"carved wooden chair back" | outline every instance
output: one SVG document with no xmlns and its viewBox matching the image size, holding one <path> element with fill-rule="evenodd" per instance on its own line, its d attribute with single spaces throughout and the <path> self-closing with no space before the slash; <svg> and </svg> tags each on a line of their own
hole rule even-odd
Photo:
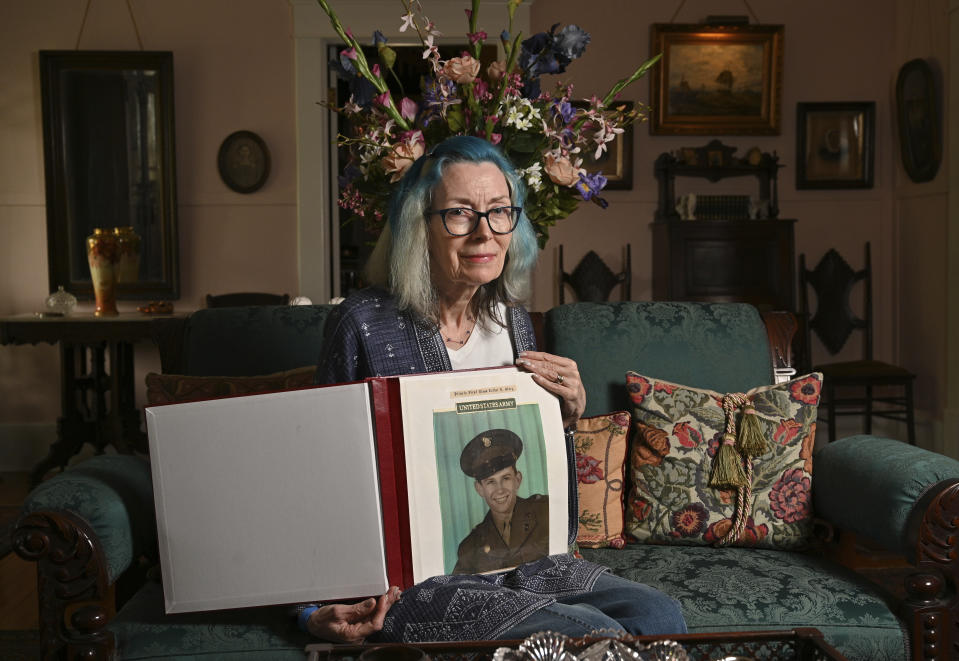
<svg viewBox="0 0 959 661">
<path fill-rule="evenodd" d="M 570 274 L 564 270 L 564 258 L 563 245 L 559 246 L 560 293 L 559 298 L 560 304 L 564 304 L 567 283 L 573 290 L 579 302 L 606 302 L 615 286 L 622 284 L 622 301 L 631 301 L 631 245 L 625 244 L 625 262 L 623 270 L 615 274 L 594 251 L 590 250 L 580 261 Z"/>
<path fill-rule="evenodd" d="M 824 377 L 820 411 L 825 413 L 829 428 L 829 442 L 836 439 L 836 416 L 862 415 L 865 433 L 872 433 L 872 417 L 895 420 L 905 423 L 909 442 L 915 444 L 912 384 L 916 376 L 904 368 L 873 359 L 873 323 L 870 243 L 866 242 L 864 268 L 855 271 L 834 249 L 830 249 L 812 270 L 807 269 L 804 253 L 799 256 L 800 315 L 804 327 L 803 368 L 822 372 Z M 814 364 L 810 357 L 811 337 L 813 331 L 831 356 L 838 353 L 855 331 L 863 332 L 863 352 L 860 360 Z M 856 285 L 862 281 L 864 300 L 862 316 L 855 314 L 850 300 Z M 808 292 L 810 288 L 816 293 L 816 310 L 811 315 Z"/>
</svg>

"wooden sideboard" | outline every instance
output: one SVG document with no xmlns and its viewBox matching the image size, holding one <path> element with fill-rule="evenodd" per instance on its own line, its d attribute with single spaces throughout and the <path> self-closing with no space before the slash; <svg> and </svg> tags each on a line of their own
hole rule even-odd
<svg viewBox="0 0 959 661">
<path fill-rule="evenodd" d="M 795 311 L 795 269 L 794 220 L 779 219 L 777 175 L 780 167 L 777 154 L 763 153 L 753 147 L 743 158 L 735 157 L 736 148 L 714 140 L 702 147 L 681 149 L 674 153 L 663 153 L 656 160 L 654 170 L 658 183 L 658 204 L 652 228 L 653 240 L 652 271 L 654 300 L 745 302 L 766 310 Z M 719 219 L 690 219 L 689 209 L 682 216 L 677 206 L 675 183 L 677 177 L 704 179 L 713 183 L 729 178 L 755 178 L 758 188 L 756 197 L 732 196 L 739 204 L 720 207 Z M 712 208 L 705 218 L 715 218 L 716 208 Z"/>
<path fill-rule="evenodd" d="M 718 301 L 736 301 L 750 303 L 762 309 L 795 310 L 794 219 L 765 219 L 767 220 L 680 221 L 652 223 L 653 243 L 653 300 Z"/>
</svg>

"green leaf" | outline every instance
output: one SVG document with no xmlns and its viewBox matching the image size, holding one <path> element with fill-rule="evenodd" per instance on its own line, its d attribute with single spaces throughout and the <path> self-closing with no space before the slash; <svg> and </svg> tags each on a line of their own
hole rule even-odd
<svg viewBox="0 0 959 661">
<path fill-rule="evenodd" d="M 460 108 L 451 108 L 447 113 L 447 123 L 451 132 L 456 133 L 462 132 L 465 127 L 465 121 L 463 113 Z"/>
<path fill-rule="evenodd" d="M 396 52 L 391 48 L 385 45 L 381 45 L 378 49 L 378 54 L 381 61 L 386 68 L 392 71 L 397 57 Z"/>
</svg>

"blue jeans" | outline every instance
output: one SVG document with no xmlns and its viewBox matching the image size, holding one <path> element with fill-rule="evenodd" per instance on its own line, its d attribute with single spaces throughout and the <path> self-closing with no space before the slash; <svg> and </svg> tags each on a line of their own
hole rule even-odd
<svg viewBox="0 0 959 661">
<path fill-rule="evenodd" d="M 637 635 L 653 635 L 686 633 L 687 629 L 678 601 L 654 588 L 622 578 L 607 572 L 599 577 L 591 591 L 558 600 L 554 603 L 541 609 L 501 635 L 499 639 L 523 639 L 536 632 L 550 630 L 572 637 L 579 637 L 603 630 L 611 634 L 622 633 Z"/>
</svg>

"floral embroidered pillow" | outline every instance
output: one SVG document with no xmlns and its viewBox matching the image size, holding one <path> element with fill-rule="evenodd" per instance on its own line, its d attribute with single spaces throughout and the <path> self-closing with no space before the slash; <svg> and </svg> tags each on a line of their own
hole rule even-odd
<svg viewBox="0 0 959 661">
<path fill-rule="evenodd" d="M 817 411 L 823 375 L 816 372 L 781 384 L 756 388 L 744 393 L 720 393 L 667 382 L 627 372 L 627 389 L 634 406 L 635 431 L 630 456 L 631 489 L 628 498 L 626 530 L 628 536 L 647 543 L 744 546 L 775 549 L 794 549 L 806 546 L 812 522 L 811 478 Z M 745 448 L 747 432 L 762 445 L 753 452 Z M 738 475 L 736 486 L 716 476 Z"/>
<path fill-rule="evenodd" d="M 609 547 L 620 548 L 625 547 L 624 526 L 624 468 L 628 445 L 628 434 L 631 420 L 628 412 L 621 411 L 613 413 L 580 419 L 577 423 L 574 438 L 578 485 L 579 519 L 577 542 L 580 547 L 595 548 Z"/>
</svg>

